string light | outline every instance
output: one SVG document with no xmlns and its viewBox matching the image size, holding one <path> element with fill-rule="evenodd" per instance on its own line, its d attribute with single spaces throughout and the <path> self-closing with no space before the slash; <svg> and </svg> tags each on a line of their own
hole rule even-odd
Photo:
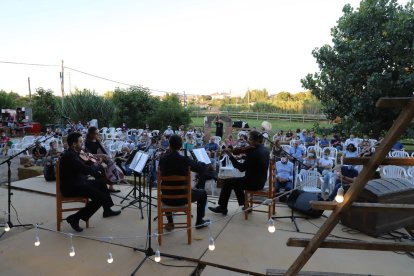
<svg viewBox="0 0 414 276">
<path fill-rule="evenodd" d="M 108 252 L 107 256 L 108 255 L 107 261 L 109 264 L 113 263 L 113 257 L 111 252 L 110 251 L 110 244 L 112 243 L 112 239 L 114 238 L 110 237 L 109 240 L 107 252 L 108 250 Z"/>
<path fill-rule="evenodd" d="M 74 257 L 76 253 L 75 254 L 75 249 L 73 243 L 73 238 L 72 240 L 73 234 L 69 234 L 70 238 L 70 245 L 71 243 L 69 254 L 70 257 Z"/>
<path fill-rule="evenodd" d="M 8 222 L 6 222 L 4 227 L 4 231 L 7 232 L 11 230 L 10 226 Z"/>
<path fill-rule="evenodd" d="M 158 248 L 155 252 L 155 262 L 160 262 L 161 260 L 161 256 L 160 251 Z"/>
<path fill-rule="evenodd" d="M 275 226 L 274 221 L 271 217 L 268 221 L 268 229 L 269 233 L 274 233 L 276 229 Z"/>
<path fill-rule="evenodd" d="M 38 224 L 35 225 L 36 228 L 35 233 L 36 233 L 34 245 L 37 247 L 40 246 L 40 240 L 38 234 Z"/>
<path fill-rule="evenodd" d="M 341 187 L 340 187 L 337 192 L 337 194 L 335 198 L 336 202 L 341 203 L 344 201 L 344 189 Z"/>
<path fill-rule="evenodd" d="M 214 239 L 215 238 L 211 237 L 209 239 L 209 245 L 208 247 L 210 251 L 214 251 L 215 249 L 215 244 Z"/>
</svg>

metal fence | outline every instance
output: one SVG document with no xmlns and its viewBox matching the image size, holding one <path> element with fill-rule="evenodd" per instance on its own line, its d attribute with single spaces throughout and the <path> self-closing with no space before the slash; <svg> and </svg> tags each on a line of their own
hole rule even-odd
<svg viewBox="0 0 414 276">
<path fill-rule="evenodd" d="M 234 120 L 235 119 L 239 119 L 270 120 L 279 120 L 301 122 L 329 122 L 325 115 L 321 114 L 293 114 L 271 113 L 245 112 L 234 112 L 222 111 L 218 112 L 198 111 L 194 111 L 190 113 L 192 117 L 202 117 L 214 115 L 225 115 L 230 117 Z"/>
</svg>

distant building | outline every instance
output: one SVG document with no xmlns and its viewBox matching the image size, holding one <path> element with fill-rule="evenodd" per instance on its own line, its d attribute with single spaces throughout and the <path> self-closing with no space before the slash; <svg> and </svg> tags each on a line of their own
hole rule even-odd
<svg viewBox="0 0 414 276">
<path fill-rule="evenodd" d="M 213 100 L 218 99 L 223 99 L 229 97 L 231 97 L 231 93 L 229 92 L 230 93 L 226 93 L 222 92 L 222 93 L 217 92 L 209 95 L 211 96 Z"/>
</svg>

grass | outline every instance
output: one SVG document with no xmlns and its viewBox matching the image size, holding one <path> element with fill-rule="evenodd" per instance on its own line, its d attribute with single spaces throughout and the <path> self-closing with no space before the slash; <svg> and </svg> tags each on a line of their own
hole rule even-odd
<svg viewBox="0 0 414 276">
<path fill-rule="evenodd" d="M 310 129 L 314 127 L 314 123 L 312 122 L 294 122 L 279 120 L 267 120 L 272 124 L 272 128 L 271 133 L 273 134 L 282 129 L 286 132 L 286 131 L 290 129 L 294 132 L 299 128 L 300 129 Z M 242 120 L 249 124 L 249 127 L 255 127 L 260 130 L 263 120 L 260 120 L 249 119 L 245 120 Z M 197 127 L 203 127 L 204 123 L 204 118 L 200 117 L 192 117 L 192 126 Z M 326 127 L 329 125 L 326 123 L 321 123 L 320 126 L 322 127 Z"/>
</svg>

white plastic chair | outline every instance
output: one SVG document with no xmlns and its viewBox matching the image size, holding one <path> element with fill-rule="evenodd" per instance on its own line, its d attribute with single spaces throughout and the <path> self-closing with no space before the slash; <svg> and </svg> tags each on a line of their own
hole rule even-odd
<svg viewBox="0 0 414 276">
<path fill-rule="evenodd" d="M 391 157 L 396 157 L 401 158 L 410 157 L 408 153 L 409 152 L 404 151 L 400 151 L 399 150 L 390 152 L 391 153 Z"/>
<path fill-rule="evenodd" d="M 411 157 L 414 157 L 414 150 L 411 155 Z"/>
<path fill-rule="evenodd" d="M 222 177 L 233 177 L 235 176 L 234 171 L 235 173 L 235 169 L 232 164 L 230 160 L 228 155 L 224 155 L 219 161 L 219 176 Z M 225 166 L 222 165 L 223 161 L 225 161 Z"/>
<path fill-rule="evenodd" d="M 313 150 L 316 153 L 316 157 L 319 158 L 321 157 L 322 153 L 322 148 L 318 146 L 309 146 L 308 148 L 307 146 L 306 152 L 306 156 L 308 156 L 309 152 Z"/>
<path fill-rule="evenodd" d="M 331 150 L 330 151 L 330 156 L 329 154 L 330 158 L 334 161 L 334 167 L 337 163 L 337 158 L 338 150 L 334 147 L 325 147 L 324 149 L 323 147 L 322 153 L 327 149 Z"/>
<path fill-rule="evenodd" d="M 412 184 L 414 185 L 414 167 L 409 167 L 407 170 L 407 174 L 409 178 L 410 179 Z"/>
<path fill-rule="evenodd" d="M 210 137 L 215 139 L 215 143 L 219 145 L 220 145 L 221 139 L 221 137 L 217 136 L 212 136 Z"/>
<path fill-rule="evenodd" d="M 299 177 L 300 185 L 301 189 L 306 192 L 317 193 L 321 193 L 321 190 L 319 185 L 319 181 L 321 176 L 319 172 L 311 170 L 303 170 L 299 173 Z"/>
<path fill-rule="evenodd" d="M 387 165 L 382 168 L 383 172 L 383 178 L 400 178 L 407 179 L 407 174 L 404 168 L 403 167 L 391 165 Z"/>
</svg>

